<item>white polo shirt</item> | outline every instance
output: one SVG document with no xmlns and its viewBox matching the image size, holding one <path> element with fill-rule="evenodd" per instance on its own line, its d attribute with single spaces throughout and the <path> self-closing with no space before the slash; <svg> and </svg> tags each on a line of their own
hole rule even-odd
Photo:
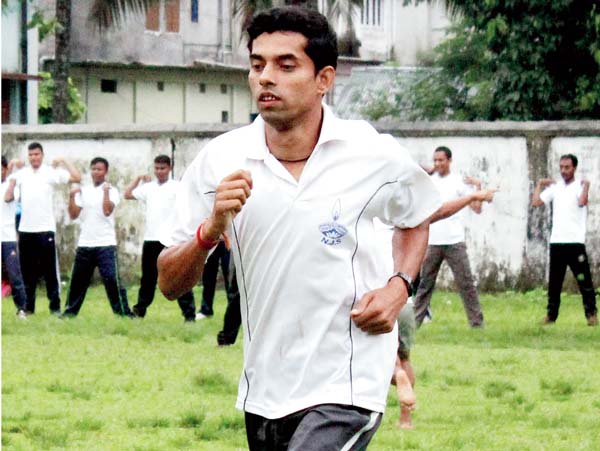
<svg viewBox="0 0 600 451">
<path fill-rule="evenodd" d="M 114 246 L 117 244 L 116 240 L 115 229 L 114 210 L 109 216 L 105 216 L 102 208 L 104 193 L 102 185 L 96 186 L 90 185 L 81 187 L 81 192 L 76 194 L 74 200 L 76 205 L 82 208 L 79 218 L 81 227 L 78 247 L 91 247 Z M 119 204 L 120 199 L 118 190 L 111 186 L 109 193 L 109 199 L 114 203 L 115 207 Z"/>
<path fill-rule="evenodd" d="M 161 230 L 167 220 L 173 212 L 175 207 L 175 202 L 177 189 L 179 182 L 175 180 L 170 179 L 160 185 L 157 180 L 139 185 L 132 192 L 133 197 L 145 203 L 146 210 L 145 213 L 145 226 L 144 241 L 159 241 L 161 238 Z"/>
<path fill-rule="evenodd" d="M 429 245 L 448 245 L 465 241 L 465 235 L 464 226 L 462 222 L 462 211 L 445 219 L 436 222 L 430 225 L 429 234 Z M 473 191 L 471 187 L 464 183 L 462 177 L 451 172 L 442 178 L 437 172 L 431 175 L 431 179 L 439 191 L 443 202 L 447 202 L 464 196 Z"/>
<path fill-rule="evenodd" d="M 0 202 L 2 202 L 2 223 L 1 242 L 16 242 L 15 216 L 16 212 L 16 202 L 14 199 L 8 203 L 3 200 L 9 184 L 9 177 L 3 182 L 1 183 L 0 192 Z M 15 187 L 14 197 L 18 199 L 18 188 Z"/>
<path fill-rule="evenodd" d="M 20 190 L 21 210 L 21 218 L 19 226 L 19 232 L 56 232 L 56 227 L 53 199 L 55 185 L 68 183 L 70 176 L 69 172 L 62 168 L 54 168 L 48 165 L 43 165 L 35 171 L 29 166 L 22 169 L 14 174 Z"/>
<path fill-rule="evenodd" d="M 376 251 L 373 218 L 377 216 L 389 223 L 405 228 L 417 226 L 441 206 L 439 195 L 427 175 L 390 135 L 379 135 L 367 122 L 339 120 L 324 106 L 325 111 L 320 138 L 298 181 L 270 154 L 265 142 L 264 122 L 259 116 L 252 124 L 217 137 L 204 147 L 182 177 L 177 198 L 176 219 L 172 233 L 162 241 L 166 246 L 185 242 L 194 237 L 198 227 L 212 211 L 216 186 L 226 176 L 239 169 L 251 171 L 253 182 L 252 196 L 234 219 L 230 232 L 241 297 L 242 323 L 244 327 L 244 368 L 239 385 L 237 408 L 269 418 L 279 418 L 308 407 L 324 403 L 353 405 L 380 412 L 384 410 L 397 348 L 397 332 L 371 336 L 358 329 L 350 319 L 350 311 L 366 292 L 385 285 L 390 275 L 386 270 L 385 257 Z"/>
<path fill-rule="evenodd" d="M 541 200 L 547 205 L 552 201 L 552 227 L 550 243 L 585 243 L 587 212 L 587 206 L 581 207 L 577 204 L 583 188 L 581 180 L 575 178 L 568 186 L 562 178 L 559 181 L 547 187 L 540 195 Z"/>
</svg>

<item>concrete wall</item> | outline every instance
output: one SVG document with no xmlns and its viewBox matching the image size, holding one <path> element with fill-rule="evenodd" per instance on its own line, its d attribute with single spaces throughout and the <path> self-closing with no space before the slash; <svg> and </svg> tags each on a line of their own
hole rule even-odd
<svg viewBox="0 0 600 451">
<path fill-rule="evenodd" d="M 452 168 L 455 172 L 480 178 L 486 185 L 501 188 L 493 203 L 485 206 L 481 216 L 465 210 L 463 215 L 467 228 L 467 241 L 472 266 L 482 290 L 511 289 L 528 289 L 545 283 L 547 267 L 547 242 L 549 235 L 550 217 L 548 208 L 531 209 L 529 199 L 535 183 L 541 177 L 558 177 L 558 157 L 565 153 L 575 153 L 580 159 L 578 174 L 591 180 L 587 244 L 596 285 L 600 284 L 600 163 L 600 121 L 585 122 L 495 123 L 392 123 L 376 124 L 380 130 L 391 133 L 407 148 L 418 163 L 429 164 L 435 147 L 443 144 L 451 148 L 454 154 Z M 39 140 L 44 144 L 47 161 L 61 154 L 75 161 L 89 179 L 87 167 L 91 158 L 98 155 L 106 157 L 112 163 L 108 179 L 122 191 L 135 175 L 151 171 L 152 158 L 162 152 L 174 156 L 176 177 L 180 177 L 183 171 L 209 139 L 231 128 L 227 125 L 132 126 L 112 127 L 83 125 L 63 126 L 7 126 L 2 131 L 3 153 L 10 157 L 26 155 L 26 144 L 32 140 Z M 134 201 L 123 201 L 117 211 L 118 236 L 121 265 L 128 280 L 134 280 L 139 271 L 139 256 L 143 234 L 142 207 Z M 67 187 L 58 192 L 55 205 L 58 215 L 58 241 L 62 275 L 68 277 L 78 233 L 77 225 L 69 220 L 66 211 Z M 444 267 L 441 283 L 446 284 L 452 280 Z M 567 283 L 573 286 L 573 279 L 569 274 Z"/>
</svg>

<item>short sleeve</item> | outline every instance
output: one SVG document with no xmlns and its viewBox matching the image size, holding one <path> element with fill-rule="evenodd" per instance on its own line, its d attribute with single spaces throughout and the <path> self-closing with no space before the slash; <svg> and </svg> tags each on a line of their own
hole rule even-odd
<svg viewBox="0 0 600 451">
<path fill-rule="evenodd" d="M 75 205 L 81 208 L 83 207 L 82 192 L 80 191 L 75 194 L 74 201 Z"/>
<path fill-rule="evenodd" d="M 555 189 L 554 190 L 555 184 L 553 184 L 544 189 L 540 194 L 540 198 L 544 204 L 548 205 L 554 199 Z"/>
<path fill-rule="evenodd" d="M 176 189 L 176 198 L 174 212 L 170 216 L 169 220 L 161 230 L 161 243 L 168 247 L 186 242 L 193 238 L 200 224 L 211 214 L 214 201 L 214 197 L 217 184 L 209 159 L 209 148 L 204 148 L 185 172 Z"/>
<path fill-rule="evenodd" d="M 51 179 L 51 183 L 54 184 L 65 184 L 69 182 L 70 178 L 70 173 L 66 170 L 62 168 L 53 168 L 53 173 Z"/>
<path fill-rule="evenodd" d="M 440 194 L 427 173 L 413 161 L 407 150 L 399 145 L 394 138 L 388 135 L 381 135 L 385 145 L 393 146 L 396 156 L 391 164 L 394 172 L 395 182 L 388 185 L 380 218 L 383 222 L 401 228 L 411 228 L 419 225 L 440 208 L 442 204 Z"/>
<path fill-rule="evenodd" d="M 119 192 L 117 188 L 111 186 L 109 190 L 109 197 L 110 201 L 114 204 L 115 208 L 120 202 L 120 196 Z"/>
<path fill-rule="evenodd" d="M 144 183 L 142 184 L 137 186 L 132 192 L 132 196 L 136 199 L 144 202 L 147 200 L 148 190 L 149 183 Z"/>
<path fill-rule="evenodd" d="M 457 193 L 458 197 L 463 197 L 474 192 L 475 189 L 474 186 L 466 184 L 463 180 L 461 176 L 457 176 Z"/>
</svg>

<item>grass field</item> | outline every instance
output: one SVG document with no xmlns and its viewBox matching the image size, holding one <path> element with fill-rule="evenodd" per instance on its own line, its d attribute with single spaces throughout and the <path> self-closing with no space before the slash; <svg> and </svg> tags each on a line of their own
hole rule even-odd
<svg viewBox="0 0 600 451">
<path fill-rule="evenodd" d="M 176 304 L 158 297 L 143 321 L 113 317 L 102 289 L 93 288 L 78 318 L 63 321 L 49 315 L 45 298 L 38 298 L 39 312 L 25 321 L 17 319 L 10 299 L 3 300 L 2 319 L 2 446 L 4 450 L 166 451 L 175 450 L 246 450 L 243 416 L 234 406 L 242 356 L 241 344 L 219 349 L 215 344 L 225 304 L 222 292 L 216 300 L 216 317 L 185 325 Z M 563 296 L 563 307 L 557 325 L 543 327 L 538 324 L 544 315 L 545 295 L 542 291 L 481 296 L 487 324 L 485 330 L 469 330 L 457 295 L 440 291 L 433 297 L 434 321 L 420 328 L 412 357 L 417 373 L 418 407 L 414 415 L 415 431 L 400 431 L 395 428 L 398 405 L 391 388 L 383 424 L 368 450 L 565 450 L 600 450 L 600 329 L 586 326 L 579 296 Z"/>
</svg>

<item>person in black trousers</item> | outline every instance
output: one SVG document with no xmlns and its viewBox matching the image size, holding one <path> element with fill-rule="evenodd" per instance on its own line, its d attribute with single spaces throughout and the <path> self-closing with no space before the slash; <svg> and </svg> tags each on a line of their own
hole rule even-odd
<svg viewBox="0 0 600 451">
<path fill-rule="evenodd" d="M 578 164 L 577 156 L 570 154 L 560 156 L 559 167 L 562 180 L 542 179 L 536 185 L 532 198 L 532 206 L 537 207 L 552 203 L 552 229 L 550 239 L 550 262 L 547 313 L 542 323 L 547 325 L 555 323 L 558 316 L 561 299 L 561 292 L 567 266 L 571 268 L 580 289 L 586 319 L 588 326 L 598 326 L 598 321 L 596 303 L 596 295 L 592 280 L 589 262 L 585 245 L 587 210 L 590 184 L 589 180 L 576 178 L 575 174 Z"/>
<path fill-rule="evenodd" d="M 137 302 L 132 309 L 134 316 L 141 318 L 145 317 L 148 307 L 153 303 L 157 282 L 157 258 L 165 246 L 160 241 L 160 232 L 161 226 L 171 213 L 175 202 L 178 181 L 170 178 L 172 168 L 170 156 L 160 155 L 154 159 L 154 170 L 155 180 L 151 180 L 149 175 L 141 175 L 135 178 L 127 187 L 124 194 L 126 200 L 138 200 L 145 203 L 145 226 L 144 241 L 142 251 L 142 274 Z M 194 322 L 196 318 L 194 293 L 190 291 L 178 298 L 179 306 L 186 322 Z"/>
<path fill-rule="evenodd" d="M 117 258 L 114 210 L 119 201 L 119 192 L 104 180 L 109 167 L 108 160 L 97 156 L 90 162 L 93 186 L 76 187 L 71 190 L 68 209 L 71 219 L 81 218 L 81 230 L 73 268 L 66 306 L 63 317 L 77 316 L 83 303 L 95 268 L 98 267 L 113 313 L 124 316 L 132 316 L 126 297 L 126 291 L 122 289 L 119 278 Z"/>
</svg>

